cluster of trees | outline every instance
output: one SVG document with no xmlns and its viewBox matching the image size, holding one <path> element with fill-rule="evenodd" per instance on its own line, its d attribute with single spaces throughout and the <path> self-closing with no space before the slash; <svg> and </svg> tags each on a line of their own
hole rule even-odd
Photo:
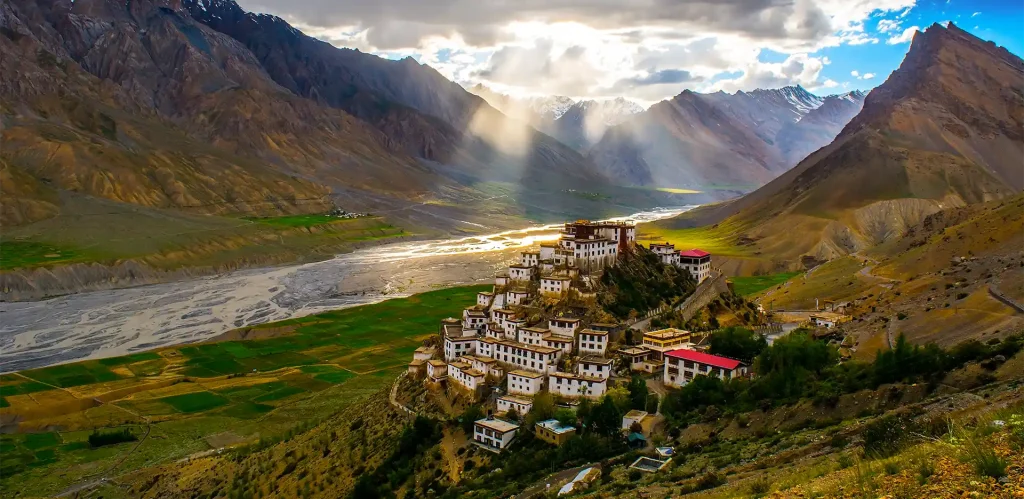
<svg viewBox="0 0 1024 499">
<path fill-rule="evenodd" d="M 104 431 L 96 429 L 89 435 L 88 440 L 90 446 L 94 448 L 137 440 L 137 436 L 128 428 L 124 428 L 120 430 Z"/>
<path fill-rule="evenodd" d="M 355 485 L 350 495 L 351 498 L 368 499 L 393 496 L 393 491 L 397 490 L 415 473 L 416 458 L 439 442 L 442 436 L 441 427 L 435 420 L 421 416 L 417 416 L 411 425 L 404 428 L 400 436 L 397 448 L 378 466 L 372 472 L 361 475 Z"/>
<path fill-rule="evenodd" d="M 619 319 L 625 319 L 632 314 L 642 314 L 663 304 L 673 304 L 689 296 L 696 288 L 696 283 L 687 271 L 662 263 L 660 257 L 649 250 L 637 245 L 633 252 L 623 254 L 616 266 L 604 270 L 599 282 L 606 292 L 599 293 L 598 303 L 607 311 Z"/>
<path fill-rule="evenodd" d="M 873 389 L 885 383 L 921 381 L 935 384 L 948 372 L 968 362 L 1007 358 L 1018 352 L 1024 343 L 1024 336 L 1019 335 L 983 344 L 972 340 L 947 350 L 934 345 L 911 346 L 901 334 L 892 350 L 879 352 L 873 362 L 849 361 L 840 364 L 837 349 L 824 341 L 816 340 L 806 331 L 797 330 L 767 346 L 749 330 L 733 329 L 716 333 L 711 337 L 712 352 L 737 358 L 753 358 L 754 379 L 736 379 L 725 381 L 715 377 L 698 377 L 681 389 L 670 393 L 662 406 L 662 412 L 680 425 L 697 420 L 709 407 L 734 412 L 741 412 L 794 402 L 806 397 L 822 404 L 836 404 L 840 395 L 864 389 Z"/>
</svg>

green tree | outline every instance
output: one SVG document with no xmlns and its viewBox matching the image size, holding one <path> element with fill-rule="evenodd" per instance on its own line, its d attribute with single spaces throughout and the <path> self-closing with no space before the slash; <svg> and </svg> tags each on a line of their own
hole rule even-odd
<svg viewBox="0 0 1024 499">
<path fill-rule="evenodd" d="M 608 436 L 613 435 L 619 431 L 621 424 L 622 413 L 612 398 L 606 395 L 596 407 L 592 410 L 592 429 L 595 433 Z"/>
<path fill-rule="evenodd" d="M 538 422 L 554 418 L 556 408 L 553 397 L 548 391 L 542 391 L 535 396 L 533 400 L 533 405 L 531 410 L 527 415 L 526 420 L 527 426 L 531 428 Z"/>
<path fill-rule="evenodd" d="M 566 426 L 575 426 L 577 418 L 576 414 L 572 410 L 563 408 L 556 411 L 554 419 L 556 419 L 561 425 Z"/>
<path fill-rule="evenodd" d="M 505 417 L 509 420 L 514 422 L 518 422 L 520 420 L 520 416 L 516 410 L 515 408 L 510 408 L 508 412 L 506 413 Z"/>
<path fill-rule="evenodd" d="M 627 390 L 629 391 L 630 407 L 632 409 L 644 410 L 646 406 L 648 395 L 648 389 L 645 379 L 634 374 L 627 386 Z"/>
<path fill-rule="evenodd" d="M 461 417 L 460 424 L 461 427 L 467 435 L 472 435 L 475 421 L 476 421 L 484 417 L 484 414 L 480 406 L 476 405 L 470 405 L 464 412 Z"/>
<path fill-rule="evenodd" d="M 712 354 L 724 356 L 749 362 L 767 348 L 767 341 L 765 337 L 748 329 L 737 327 L 730 327 L 713 333 L 710 338 L 710 350 Z"/>
</svg>

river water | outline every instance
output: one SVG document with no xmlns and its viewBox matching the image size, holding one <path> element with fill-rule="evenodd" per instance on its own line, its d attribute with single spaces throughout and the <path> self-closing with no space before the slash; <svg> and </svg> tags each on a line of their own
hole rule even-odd
<svg viewBox="0 0 1024 499">
<path fill-rule="evenodd" d="M 86 359 L 110 357 L 171 345 L 203 341 L 235 328 L 375 302 L 452 285 L 491 282 L 496 271 L 508 265 L 521 249 L 558 238 L 559 225 L 547 225 L 486 235 L 453 239 L 399 243 L 363 249 L 317 263 L 237 271 L 215 276 L 138 287 L 82 293 L 36 302 L 0 303 L 0 372 L 10 372 Z M 693 208 L 689 206 L 642 212 L 612 220 L 642 223 L 670 217 Z"/>
</svg>

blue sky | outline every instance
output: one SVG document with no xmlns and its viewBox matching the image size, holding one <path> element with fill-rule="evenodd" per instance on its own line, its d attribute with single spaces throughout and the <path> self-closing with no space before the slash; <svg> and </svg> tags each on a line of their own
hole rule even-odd
<svg viewBox="0 0 1024 499">
<path fill-rule="evenodd" d="M 906 28 L 917 26 L 924 29 L 934 23 L 952 22 L 962 29 L 986 40 L 990 40 L 1019 56 L 1024 52 L 1024 2 L 1017 0 L 1002 1 L 992 0 L 969 1 L 963 0 L 921 0 L 901 18 L 902 12 L 874 15 L 865 23 L 866 33 L 878 42 L 855 45 L 847 44 L 823 49 L 813 54 L 828 57 L 830 62 L 822 71 L 822 76 L 841 83 L 843 89 L 867 90 L 881 84 L 900 64 L 909 48 L 910 42 L 888 43 L 893 36 L 901 34 Z M 766 62 L 778 60 L 786 56 L 764 50 L 759 58 Z M 899 28 L 885 32 L 879 31 L 879 21 L 886 28 L 885 20 L 899 23 Z M 821 88 L 815 91 L 820 94 L 832 93 L 835 89 Z M 857 71 L 861 78 L 852 75 L 852 71 Z M 875 75 L 868 79 L 861 79 L 865 75 Z"/>
</svg>

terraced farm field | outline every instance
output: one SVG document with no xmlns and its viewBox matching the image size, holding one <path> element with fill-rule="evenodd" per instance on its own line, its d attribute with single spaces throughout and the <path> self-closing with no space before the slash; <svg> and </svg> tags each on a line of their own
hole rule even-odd
<svg viewBox="0 0 1024 499">
<path fill-rule="evenodd" d="M 0 497 L 55 495 L 76 483 L 123 474 L 142 467 L 180 458 L 232 442 L 238 443 L 285 434 L 301 421 L 319 421 L 389 385 L 407 363 L 422 340 L 436 332 L 437 323 L 445 317 L 458 315 L 462 307 L 475 302 L 475 293 L 490 286 L 473 286 L 447 289 L 231 332 L 219 341 L 44 368 L 0 376 L 0 422 L 8 434 L 0 436 Z M 87 438 L 95 428 L 129 428 L 140 440 L 91 449 Z"/>
</svg>

